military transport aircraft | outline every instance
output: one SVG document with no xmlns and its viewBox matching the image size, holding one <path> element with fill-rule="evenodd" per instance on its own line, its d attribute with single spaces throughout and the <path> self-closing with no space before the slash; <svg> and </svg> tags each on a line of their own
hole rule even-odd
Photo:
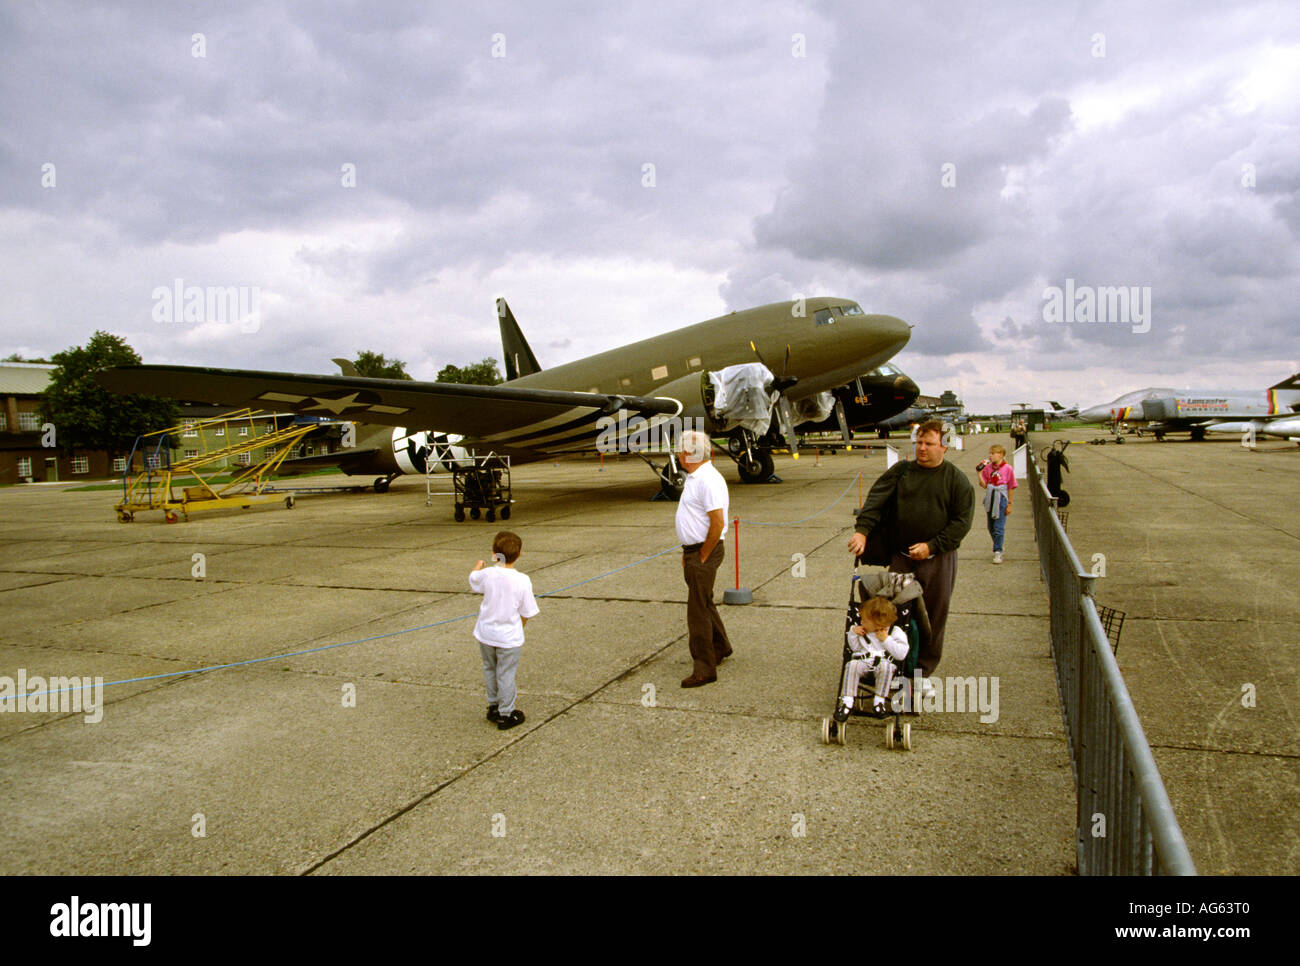
<svg viewBox="0 0 1300 966">
<path fill-rule="evenodd" d="M 1262 427 L 1279 418 L 1293 418 L 1300 409 L 1300 372 L 1265 390 L 1221 390 L 1146 388 L 1122 395 L 1111 402 L 1082 410 L 1078 417 L 1084 423 L 1145 423 L 1158 440 L 1170 432 L 1189 431 L 1193 440 L 1204 440 L 1207 431 L 1224 423 L 1236 424 L 1242 421 L 1258 421 Z"/>
<path fill-rule="evenodd" d="M 919 389 L 913 380 L 891 362 L 856 377 L 846 385 L 833 390 L 833 400 L 839 403 L 847 426 L 841 426 L 838 421 L 839 412 L 822 420 L 802 423 L 799 428 L 801 433 L 849 432 L 870 429 L 908 409 L 919 394 Z"/>
<path fill-rule="evenodd" d="M 507 380 L 502 385 L 486 386 L 369 378 L 352 374 L 318 375 L 160 365 L 123 366 L 103 370 L 95 376 L 101 385 L 120 394 L 143 393 L 181 400 L 318 415 L 392 427 L 389 446 L 375 447 L 365 455 L 334 454 L 344 472 L 382 474 L 375 487 L 403 473 L 423 473 L 432 459 L 435 469 L 449 470 L 468 454 L 509 456 L 516 464 L 565 453 L 592 452 L 616 422 L 651 438 L 660 427 L 667 434 L 689 417 L 714 437 L 726 436 L 725 452 L 737 462 L 743 482 L 766 482 L 772 471 L 771 449 L 785 437 L 794 449 L 792 403 L 839 387 L 891 358 L 908 342 L 911 326 L 896 317 L 865 313 L 856 302 L 840 298 L 816 297 L 738 311 L 543 371 L 503 298 L 496 300 Z M 726 377 L 762 361 L 783 357 L 780 378 L 767 374 L 760 394 L 768 400 L 768 414 L 745 428 L 721 402 Z M 635 451 L 658 475 L 663 491 L 678 494 L 684 478 L 672 454 L 659 466 L 648 453 L 620 437 L 620 451 Z"/>
</svg>

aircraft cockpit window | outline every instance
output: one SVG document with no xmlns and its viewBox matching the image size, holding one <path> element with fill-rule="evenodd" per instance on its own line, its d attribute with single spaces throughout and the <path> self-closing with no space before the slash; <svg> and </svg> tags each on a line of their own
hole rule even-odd
<svg viewBox="0 0 1300 966">
<path fill-rule="evenodd" d="M 858 304 L 850 304 L 850 305 L 843 307 L 843 314 L 847 316 L 863 315 L 865 314 Z"/>
<path fill-rule="evenodd" d="M 834 320 L 830 309 L 818 309 L 815 314 L 815 324 L 819 326 L 828 324 L 832 324 Z"/>
<path fill-rule="evenodd" d="M 844 314 L 842 306 L 832 306 L 831 309 L 834 315 L 838 317 Z"/>
</svg>

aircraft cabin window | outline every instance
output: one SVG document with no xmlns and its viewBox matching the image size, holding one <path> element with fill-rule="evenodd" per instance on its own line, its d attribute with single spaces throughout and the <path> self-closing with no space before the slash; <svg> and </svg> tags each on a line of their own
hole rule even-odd
<svg viewBox="0 0 1300 966">
<path fill-rule="evenodd" d="M 651 371 L 651 376 L 652 380 L 660 380 L 668 378 L 668 367 L 665 365 L 654 367 Z"/>
<path fill-rule="evenodd" d="M 620 378 L 620 385 L 625 388 L 632 386 L 632 380 L 630 376 L 624 376 Z"/>
<path fill-rule="evenodd" d="M 833 318 L 829 309 L 821 309 L 816 311 L 815 316 L 815 324 L 819 326 L 833 323 Z"/>
<path fill-rule="evenodd" d="M 851 304 L 843 308 L 843 313 L 848 316 L 861 315 L 865 314 L 858 304 Z"/>
<path fill-rule="evenodd" d="M 692 358 L 688 360 L 688 368 L 697 368 L 702 365 L 702 361 L 701 357 L 692 357 Z"/>
</svg>

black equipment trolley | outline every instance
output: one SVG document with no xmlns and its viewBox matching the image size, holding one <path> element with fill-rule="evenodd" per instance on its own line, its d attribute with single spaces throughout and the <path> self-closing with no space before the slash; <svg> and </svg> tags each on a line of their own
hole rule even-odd
<svg viewBox="0 0 1300 966">
<path fill-rule="evenodd" d="M 453 465 L 453 481 L 455 504 L 454 516 L 457 523 L 465 520 L 467 510 L 471 519 L 479 519 L 481 514 L 489 522 L 495 521 L 498 511 L 502 520 L 508 520 L 511 513 L 511 495 L 510 458 L 493 454 L 459 461 Z"/>
</svg>

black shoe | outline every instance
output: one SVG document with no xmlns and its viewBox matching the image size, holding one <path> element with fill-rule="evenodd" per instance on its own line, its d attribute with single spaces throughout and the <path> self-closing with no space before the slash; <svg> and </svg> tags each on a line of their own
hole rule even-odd
<svg viewBox="0 0 1300 966">
<path fill-rule="evenodd" d="M 501 717 L 498 710 L 498 705 L 492 704 L 487 707 L 486 720 L 490 722 L 496 723 L 500 721 Z"/>
<path fill-rule="evenodd" d="M 507 730 L 525 722 L 525 715 L 520 710 L 516 709 L 506 715 L 498 715 L 497 726 L 499 730 Z"/>
<path fill-rule="evenodd" d="M 833 720 L 838 723 L 842 723 L 846 721 L 850 715 L 850 708 L 842 699 L 838 702 L 833 714 Z"/>
</svg>

